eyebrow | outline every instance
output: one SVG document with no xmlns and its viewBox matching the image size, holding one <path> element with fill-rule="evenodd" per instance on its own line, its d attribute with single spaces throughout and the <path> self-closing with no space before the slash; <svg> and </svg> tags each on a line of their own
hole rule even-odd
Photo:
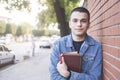
<svg viewBox="0 0 120 80">
<path fill-rule="evenodd" d="M 85 18 L 82 18 L 84 19 L 80 19 L 83 20 L 89 20 Z M 75 19 L 79 19 L 77 18 L 72 18 Z"/>
<path fill-rule="evenodd" d="M 83 20 L 89 20 L 87 19 L 80 19 Z"/>
</svg>

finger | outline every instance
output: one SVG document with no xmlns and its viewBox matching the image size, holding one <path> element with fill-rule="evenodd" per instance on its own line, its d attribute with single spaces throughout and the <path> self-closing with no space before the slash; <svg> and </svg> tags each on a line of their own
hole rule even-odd
<svg viewBox="0 0 120 80">
<path fill-rule="evenodd" d="M 63 60 L 62 61 L 63 55 L 62 53 L 60 56 L 60 64 L 62 64 Z"/>
<path fill-rule="evenodd" d="M 65 63 L 63 55 L 62 57 L 61 60 L 62 58 L 62 63 Z"/>
</svg>

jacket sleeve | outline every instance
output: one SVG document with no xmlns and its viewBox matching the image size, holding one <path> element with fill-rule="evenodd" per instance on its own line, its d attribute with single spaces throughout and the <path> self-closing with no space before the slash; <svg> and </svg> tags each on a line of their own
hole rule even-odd
<svg viewBox="0 0 120 80">
<path fill-rule="evenodd" d="M 95 58 L 95 60 L 92 66 L 88 72 L 89 73 L 82 73 L 72 72 L 71 70 L 71 75 L 70 80 L 100 80 L 101 75 L 102 71 L 102 49 L 100 45 L 98 48 L 97 54 Z"/>
<path fill-rule="evenodd" d="M 50 63 L 49 68 L 50 76 L 50 80 L 67 80 L 67 79 L 60 75 L 59 72 L 58 73 L 56 66 L 57 68 L 57 64 L 59 61 L 59 57 L 60 53 L 59 48 L 59 44 L 54 44 L 53 48 L 52 46 L 52 51 L 50 55 Z"/>
</svg>

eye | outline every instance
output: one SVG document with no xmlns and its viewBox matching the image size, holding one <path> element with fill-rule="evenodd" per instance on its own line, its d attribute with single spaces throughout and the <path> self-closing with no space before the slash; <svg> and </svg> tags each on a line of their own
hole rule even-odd
<svg viewBox="0 0 120 80">
<path fill-rule="evenodd" d="M 71 20 L 74 22 L 75 22 L 79 21 L 76 19 Z"/>
<path fill-rule="evenodd" d="M 87 21 L 88 20 L 83 20 L 80 22 L 86 23 Z"/>
</svg>

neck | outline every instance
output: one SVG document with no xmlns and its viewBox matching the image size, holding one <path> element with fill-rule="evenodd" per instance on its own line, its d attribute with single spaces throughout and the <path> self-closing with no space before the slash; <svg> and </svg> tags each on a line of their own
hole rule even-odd
<svg viewBox="0 0 120 80">
<path fill-rule="evenodd" d="M 77 35 L 72 35 L 73 40 L 76 41 L 81 41 L 85 40 L 86 34 L 85 35 L 81 35 L 75 36 Z"/>
</svg>

